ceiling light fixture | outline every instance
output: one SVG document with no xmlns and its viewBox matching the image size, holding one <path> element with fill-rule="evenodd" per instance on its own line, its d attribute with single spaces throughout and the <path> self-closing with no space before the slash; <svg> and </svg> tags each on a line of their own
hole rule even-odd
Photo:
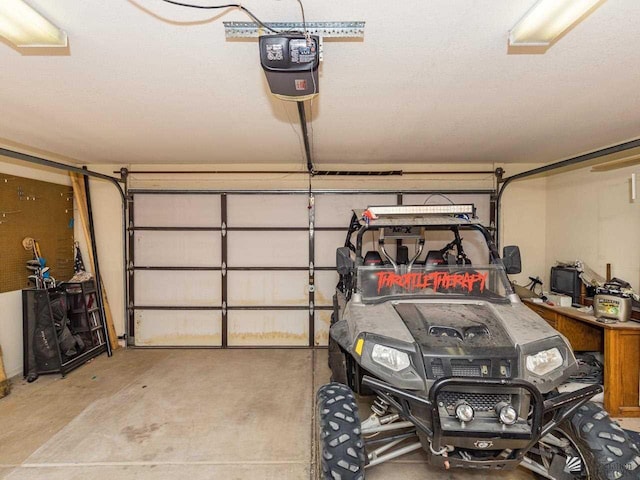
<svg viewBox="0 0 640 480">
<path fill-rule="evenodd" d="M 0 35 L 17 47 L 21 48 L 26 47 L 68 47 L 68 39 L 66 33 L 54 25 L 22 0 L 2 0 L 0 3 Z"/>
<path fill-rule="evenodd" d="M 509 32 L 509 46 L 550 47 L 554 41 L 591 11 L 604 2 L 604 0 L 539 0 Z"/>
</svg>

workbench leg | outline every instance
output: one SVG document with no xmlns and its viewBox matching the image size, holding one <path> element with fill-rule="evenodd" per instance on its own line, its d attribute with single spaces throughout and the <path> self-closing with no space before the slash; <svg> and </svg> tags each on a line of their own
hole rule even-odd
<svg viewBox="0 0 640 480">
<path fill-rule="evenodd" d="M 604 408 L 613 416 L 626 416 L 640 417 L 640 391 L 640 332 L 616 329 L 605 329 L 604 364 Z"/>
<path fill-rule="evenodd" d="M 604 407 L 612 416 L 616 416 L 620 415 L 619 408 L 621 404 L 622 388 L 620 370 L 622 368 L 620 347 L 618 334 L 615 330 L 605 329 L 604 362 Z"/>
</svg>

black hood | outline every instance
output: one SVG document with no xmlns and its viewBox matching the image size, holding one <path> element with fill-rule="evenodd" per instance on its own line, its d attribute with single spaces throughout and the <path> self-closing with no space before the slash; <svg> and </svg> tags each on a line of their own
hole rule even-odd
<svg viewBox="0 0 640 480">
<path fill-rule="evenodd" d="M 458 359 L 453 363 L 464 362 L 461 366 L 469 366 L 465 362 L 476 363 L 480 366 L 485 365 L 482 376 L 506 376 L 500 370 L 500 366 L 506 366 L 509 374 L 515 373 L 517 353 L 514 345 L 500 321 L 489 307 L 481 304 L 399 303 L 394 307 L 414 338 L 424 357 L 443 359 L 439 363 L 445 375 L 455 375 L 455 365 L 452 372 L 449 359 Z M 487 360 L 478 362 L 475 360 Z M 441 376 L 435 373 L 435 377 Z"/>
</svg>

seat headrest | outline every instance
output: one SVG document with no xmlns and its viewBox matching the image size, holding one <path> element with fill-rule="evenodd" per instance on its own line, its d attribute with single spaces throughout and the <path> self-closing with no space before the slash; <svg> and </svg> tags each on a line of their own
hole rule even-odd
<svg viewBox="0 0 640 480">
<path fill-rule="evenodd" d="M 368 251 L 365 256 L 364 259 L 364 265 L 382 265 L 383 263 L 380 253 L 376 251 Z"/>
<path fill-rule="evenodd" d="M 398 264 L 408 264 L 409 260 L 409 251 L 407 246 L 403 245 L 397 247 L 396 262 Z"/>
<path fill-rule="evenodd" d="M 432 251 L 428 251 L 425 262 L 426 265 L 441 265 L 446 263 L 443 254 L 438 250 L 430 250 Z"/>
</svg>

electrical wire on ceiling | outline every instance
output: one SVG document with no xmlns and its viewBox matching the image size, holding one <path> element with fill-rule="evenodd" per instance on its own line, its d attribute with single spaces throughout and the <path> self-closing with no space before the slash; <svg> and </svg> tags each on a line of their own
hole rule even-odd
<svg viewBox="0 0 640 480">
<path fill-rule="evenodd" d="M 303 28 L 304 34 L 307 40 L 309 46 L 310 40 L 310 35 L 307 30 L 306 25 L 305 13 L 303 4 L 301 0 L 297 0 L 300 6 L 302 17 Z"/>
<path fill-rule="evenodd" d="M 178 6 L 197 9 L 204 9 L 208 10 L 213 9 L 236 8 L 243 11 L 257 23 L 257 24 L 273 33 L 282 33 L 270 27 L 263 22 L 258 18 L 248 9 L 242 5 L 237 3 L 218 5 L 197 5 L 179 2 L 174 0 L 161 0 L 167 3 Z"/>
</svg>

